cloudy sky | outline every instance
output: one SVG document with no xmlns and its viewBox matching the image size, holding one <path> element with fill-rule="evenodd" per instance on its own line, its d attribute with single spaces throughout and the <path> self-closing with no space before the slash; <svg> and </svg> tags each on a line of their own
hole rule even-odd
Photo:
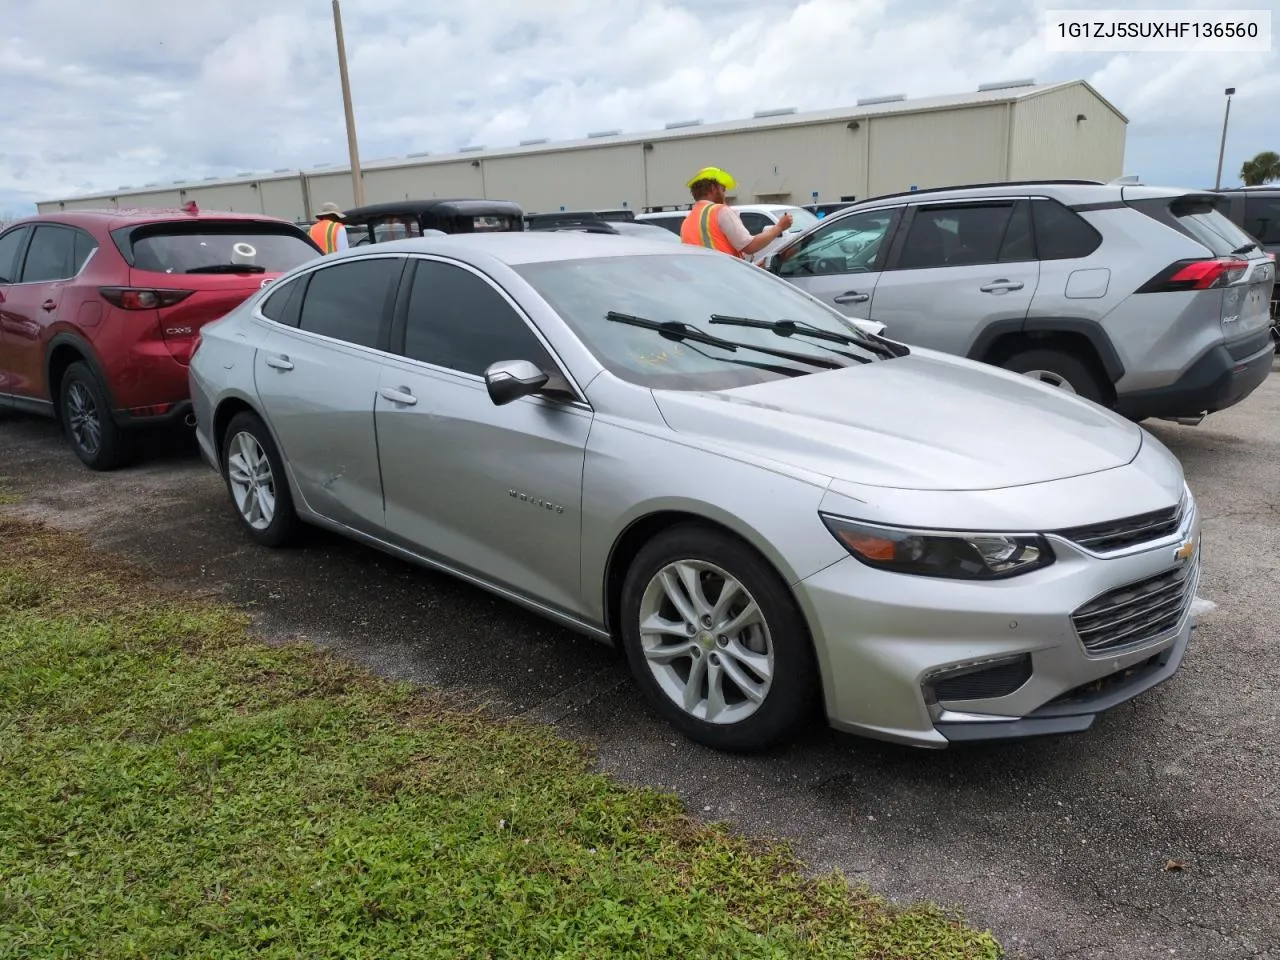
<svg viewBox="0 0 1280 960">
<path fill-rule="evenodd" d="M 1280 148 L 1280 44 L 1267 53 L 1067 54 L 1045 49 L 1045 8 L 1268 8 L 1280 28 L 1280 0 L 1046 3 L 1037 0 L 740 0 L 344 0 L 342 8 L 362 159 L 475 145 L 502 146 L 530 137 L 570 138 L 601 129 L 647 130 L 677 119 L 732 120 L 766 108 L 823 109 L 890 92 L 923 96 L 973 90 L 980 82 L 1031 77 L 1041 81 L 1086 78 L 1130 118 L 1125 169 L 1152 181 L 1211 186 L 1216 165 L 1226 86 L 1236 86 L 1223 180 L 1236 184 L 1241 161 L 1262 150 Z M 28 212 L 35 201 L 132 185 L 345 161 L 346 149 L 330 0 L 228 0 L 205 5 L 175 0 L 0 0 L 0 214 Z"/>
</svg>

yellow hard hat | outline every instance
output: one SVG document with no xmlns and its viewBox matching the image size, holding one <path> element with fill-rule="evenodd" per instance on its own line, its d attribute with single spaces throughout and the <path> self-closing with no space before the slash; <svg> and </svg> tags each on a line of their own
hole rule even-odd
<svg viewBox="0 0 1280 960">
<path fill-rule="evenodd" d="M 736 181 L 728 172 L 718 167 L 710 166 L 701 169 L 688 181 L 687 186 L 691 187 L 695 183 L 701 180 L 712 180 L 721 184 L 728 190 L 733 190 L 736 186 Z"/>
</svg>

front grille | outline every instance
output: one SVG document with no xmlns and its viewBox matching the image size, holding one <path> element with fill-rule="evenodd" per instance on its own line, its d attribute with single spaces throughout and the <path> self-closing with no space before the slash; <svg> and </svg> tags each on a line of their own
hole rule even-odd
<svg viewBox="0 0 1280 960">
<path fill-rule="evenodd" d="M 1111 652 L 1153 641 L 1174 630 L 1180 625 L 1194 598 L 1196 564 L 1187 565 L 1106 593 L 1078 609 L 1071 617 L 1076 631 L 1086 650 L 1091 653 Z"/>
<path fill-rule="evenodd" d="M 1105 553 L 1161 539 L 1177 532 L 1183 519 L 1186 503 L 1185 499 L 1176 506 L 1118 520 L 1082 526 L 1056 531 L 1057 535 L 1093 552 Z"/>
</svg>

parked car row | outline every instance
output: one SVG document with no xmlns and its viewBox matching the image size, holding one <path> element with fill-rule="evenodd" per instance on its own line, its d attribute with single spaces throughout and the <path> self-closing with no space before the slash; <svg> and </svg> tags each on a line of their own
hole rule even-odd
<svg viewBox="0 0 1280 960">
<path fill-rule="evenodd" d="M 364 216 L 370 242 L 324 257 L 298 226 L 269 218 L 184 211 L 56 214 L 21 221 L 0 234 L 0 403 L 59 416 L 80 459 L 101 470 L 124 461 L 133 426 L 188 420 L 251 540 L 280 548 L 307 522 L 466 580 L 592 637 L 620 644 L 653 707 L 685 735 L 719 749 L 758 749 L 788 738 L 816 711 L 836 728 L 922 747 L 1086 730 L 1097 715 L 1169 678 L 1178 668 L 1190 637 L 1200 567 L 1198 510 L 1175 457 L 1132 420 L 1224 408 L 1257 387 L 1276 264 L 1203 193 L 1076 181 L 927 191 L 851 204 L 784 241 L 763 268 L 673 240 L 651 224 L 601 214 L 529 220 L 490 201 L 434 201 Z"/>
</svg>

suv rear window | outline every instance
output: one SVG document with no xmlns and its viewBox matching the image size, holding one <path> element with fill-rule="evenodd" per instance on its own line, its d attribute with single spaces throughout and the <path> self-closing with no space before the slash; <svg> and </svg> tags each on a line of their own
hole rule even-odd
<svg viewBox="0 0 1280 960">
<path fill-rule="evenodd" d="M 235 272 L 237 267 L 254 272 L 281 273 L 321 255 L 299 229 L 274 224 L 245 222 L 224 223 L 199 221 L 195 222 L 163 222 L 113 230 L 113 237 L 123 256 L 137 270 L 175 274 Z"/>
<path fill-rule="evenodd" d="M 1248 197 L 1245 204 L 1244 229 L 1262 243 L 1270 245 L 1280 243 L 1280 195 L 1268 197 L 1264 196 Z"/>
<path fill-rule="evenodd" d="M 1227 256 L 1239 249 L 1253 244 L 1254 240 L 1221 212 L 1218 206 L 1220 199 L 1215 197 L 1188 196 L 1169 199 L 1146 199 L 1130 201 L 1130 205 L 1153 218 L 1164 222 L 1207 247 L 1216 256 Z"/>
</svg>

